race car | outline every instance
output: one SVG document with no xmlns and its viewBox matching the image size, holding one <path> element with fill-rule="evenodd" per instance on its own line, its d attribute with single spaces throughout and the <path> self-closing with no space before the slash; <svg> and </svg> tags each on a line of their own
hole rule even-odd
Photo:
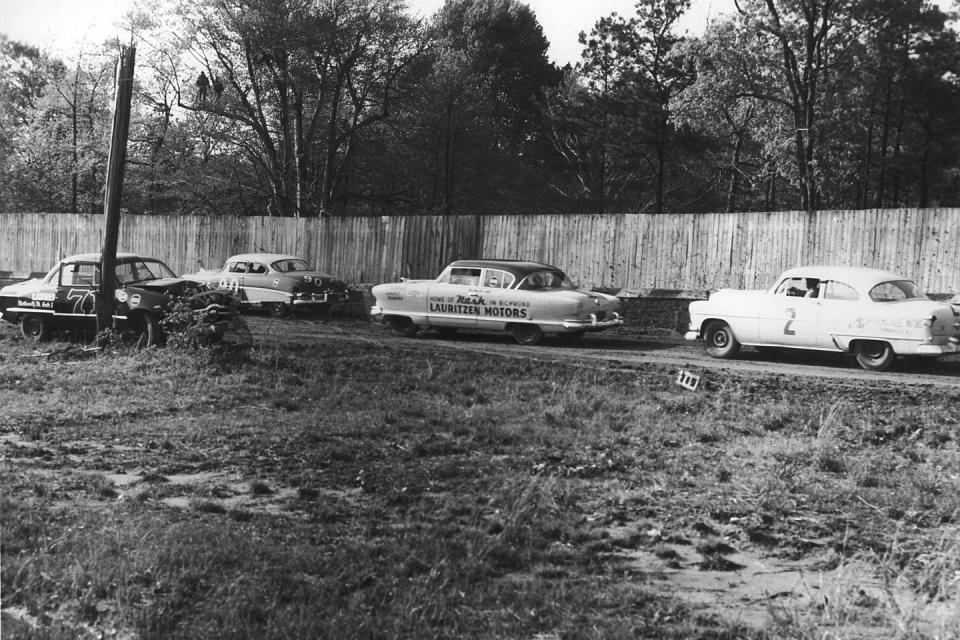
<svg viewBox="0 0 960 640">
<path fill-rule="evenodd" d="M 960 351 L 960 307 L 929 299 L 913 281 L 892 272 L 869 268 L 837 266 L 809 266 L 787 269 L 767 290 L 743 290 L 721 289 L 711 294 L 707 300 L 693 301 L 689 306 L 690 323 L 684 338 L 690 340 L 703 339 L 708 353 L 716 358 L 732 358 L 744 344 L 763 349 L 777 348 L 804 349 L 851 353 L 865 370 L 880 371 L 888 369 L 899 355 L 933 358 Z"/>
<path fill-rule="evenodd" d="M 422 327 L 433 327 L 444 333 L 477 330 L 507 331 L 520 345 L 536 345 L 547 334 L 559 335 L 574 340 L 588 333 L 623 325 L 619 299 L 604 293 L 578 289 L 558 267 L 537 262 L 485 259 L 456 261 L 448 265 L 434 280 L 406 280 L 376 285 L 371 291 L 376 303 L 371 309 L 371 317 L 386 323 L 403 335 L 412 336 Z"/>
</svg>

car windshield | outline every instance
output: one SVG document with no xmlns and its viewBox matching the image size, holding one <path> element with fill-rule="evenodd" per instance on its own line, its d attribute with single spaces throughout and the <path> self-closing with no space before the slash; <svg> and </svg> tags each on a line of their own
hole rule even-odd
<svg viewBox="0 0 960 640">
<path fill-rule="evenodd" d="M 298 259 L 283 259 L 274 262 L 271 266 L 275 270 L 279 272 L 308 271 L 312 270 L 308 264 L 304 260 Z"/>
<path fill-rule="evenodd" d="M 165 278 L 176 278 L 175 273 L 165 264 L 157 260 L 138 260 L 130 262 L 117 263 L 115 272 L 118 283 L 123 285 Z"/>
<path fill-rule="evenodd" d="M 576 288 L 575 284 L 567 278 L 563 272 L 555 270 L 544 270 L 530 273 L 522 280 L 518 286 L 519 289 L 539 290 L 548 289 L 572 289 Z"/>
<path fill-rule="evenodd" d="M 870 299 L 876 302 L 889 302 L 912 299 L 927 299 L 927 297 L 919 288 L 916 283 L 908 280 L 901 280 L 897 281 L 890 281 L 881 283 L 873 287 L 869 292 Z"/>
</svg>

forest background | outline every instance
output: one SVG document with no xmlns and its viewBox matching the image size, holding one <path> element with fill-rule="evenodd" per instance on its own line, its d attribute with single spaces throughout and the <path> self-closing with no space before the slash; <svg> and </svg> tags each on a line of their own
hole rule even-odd
<svg viewBox="0 0 960 640">
<path fill-rule="evenodd" d="M 0 35 L 0 212 L 101 212 L 112 117 L 115 69 L 121 44 L 136 46 L 135 92 L 122 207 L 137 214 L 332 216 L 757 211 L 960 206 L 960 42 L 954 27 L 956 2 L 935 4 L 921 0 L 735 0 L 736 13 L 711 22 L 701 36 L 680 35 L 677 24 L 689 7 L 689 0 L 639 0 L 632 14 L 603 17 L 580 33 L 581 58 L 560 68 L 547 58 L 548 42 L 534 12 L 519 0 L 448 0 L 432 17 L 416 18 L 400 0 L 162 0 L 142 3 L 123 18 L 129 41 L 90 44 L 70 59 Z"/>
</svg>

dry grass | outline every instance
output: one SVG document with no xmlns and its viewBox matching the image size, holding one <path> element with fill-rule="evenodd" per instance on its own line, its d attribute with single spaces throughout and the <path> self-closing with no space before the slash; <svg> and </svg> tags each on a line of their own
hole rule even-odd
<svg viewBox="0 0 960 640">
<path fill-rule="evenodd" d="M 285 343 L 282 333 L 258 343 L 246 361 L 229 365 L 182 349 L 106 353 L 94 358 L 41 358 L 9 332 L 0 334 L 0 403 L 2 407 L 2 595 L 4 637 L 249 638 L 859 638 L 956 638 L 960 598 L 958 398 L 940 390 L 849 387 L 810 379 L 786 386 L 747 376 L 711 377 L 694 393 L 673 384 L 676 373 L 650 364 L 627 372 L 450 352 L 421 341 L 386 340 L 361 323 L 327 329 L 330 339 Z M 768 614 L 745 623 L 737 590 L 751 557 L 773 567 L 802 568 L 807 601 L 779 596 L 757 606 Z M 705 605 L 707 579 L 725 576 L 731 592 Z"/>
</svg>

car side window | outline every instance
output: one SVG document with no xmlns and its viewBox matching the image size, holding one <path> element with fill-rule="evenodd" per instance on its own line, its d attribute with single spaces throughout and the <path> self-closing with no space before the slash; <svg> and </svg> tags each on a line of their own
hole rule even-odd
<svg viewBox="0 0 960 640">
<path fill-rule="evenodd" d="M 134 265 L 131 263 L 123 263 L 121 264 L 117 264 L 115 270 L 115 277 L 118 284 L 125 284 L 133 282 L 137 279 L 134 275 Z"/>
<path fill-rule="evenodd" d="M 92 264 L 72 264 L 70 265 L 65 265 L 61 272 L 60 284 L 63 286 L 95 286 L 99 284 L 99 266 Z"/>
<path fill-rule="evenodd" d="M 478 286 L 480 283 L 481 269 L 477 268 L 452 268 L 449 275 L 448 282 L 451 284 L 474 286 Z"/>
<path fill-rule="evenodd" d="M 229 264 L 228 271 L 234 273 L 244 273 L 246 269 L 245 268 L 245 264 L 241 262 L 237 262 Z"/>
<path fill-rule="evenodd" d="M 784 279 L 780 284 L 775 291 L 775 295 L 779 295 L 797 297 L 806 297 L 810 291 L 816 291 L 819 281 L 815 279 L 810 279 L 803 277 L 793 277 Z"/>
<path fill-rule="evenodd" d="M 483 283 L 485 287 L 500 288 L 508 288 L 513 284 L 514 278 L 513 274 L 501 270 L 491 269 L 486 270 Z"/>
<path fill-rule="evenodd" d="M 250 273 L 257 274 L 263 274 L 267 273 L 267 268 L 265 265 L 258 263 L 251 263 Z"/>
<path fill-rule="evenodd" d="M 836 281 L 825 281 L 824 299 L 832 300 L 855 301 L 859 299 L 859 295 L 853 287 L 844 283 Z"/>
</svg>

